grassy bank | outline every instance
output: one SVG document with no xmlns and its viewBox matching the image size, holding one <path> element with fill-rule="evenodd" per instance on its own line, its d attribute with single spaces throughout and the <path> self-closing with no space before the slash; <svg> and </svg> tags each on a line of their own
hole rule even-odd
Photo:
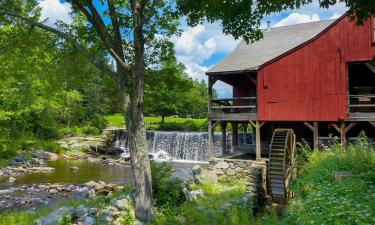
<svg viewBox="0 0 375 225">
<path fill-rule="evenodd" d="M 284 224 L 375 224 L 375 153 L 374 149 L 369 148 L 365 137 L 362 135 L 357 143 L 344 148 L 338 145 L 323 151 L 316 151 L 307 157 L 307 163 L 303 165 L 297 178 L 292 187 L 295 193 L 295 198 L 291 201 L 284 214 Z M 334 175 L 338 172 L 349 172 L 354 175 L 340 182 L 335 181 Z"/>
<path fill-rule="evenodd" d="M 178 118 L 174 117 L 166 117 L 163 125 L 161 117 L 145 117 L 146 129 L 151 130 L 177 131 L 207 131 L 207 120 L 205 119 Z M 122 114 L 114 114 L 105 117 L 109 125 L 115 127 L 124 127 L 124 119 Z"/>
</svg>

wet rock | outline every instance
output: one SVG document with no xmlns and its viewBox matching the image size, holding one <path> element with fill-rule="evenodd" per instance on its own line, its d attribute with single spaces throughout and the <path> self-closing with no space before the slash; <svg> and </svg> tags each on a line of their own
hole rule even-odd
<svg viewBox="0 0 375 225">
<path fill-rule="evenodd" d="M 340 182 L 341 182 L 349 177 L 351 177 L 353 174 L 350 172 L 338 172 L 334 174 L 335 182 L 339 183 Z"/>
<path fill-rule="evenodd" d="M 221 161 L 215 165 L 215 168 L 220 169 L 225 169 L 229 168 L 229 164 L 227 162 Z"/>
<path fill-rule="evenodd" d="M 14 183 L 16 180 L 17 179 L 13 177 L 9 177 L 8 180 L 9 183 Z"/>
<path fill-rule="evenodd" d="M 93 217 L 87 216 L 83 216 L 85 217 L 81 218 L 77 221 L 77 225 L 94 225 L 95 223 L 95 219 Z"/>
<path fill-rule="evenodd" d="M 97 209 L 95 208 L 90 208 L 88 212 L 91 216 L 92 215 L 96 213 L 97 211 Z"/>
<path fill-rule="evenodd" d="M 66 217 L 71 218 L 73 214 L 74 210 L 72 207 L 63 207 L 55 210 L 46 216 L 38 220 L 37 223 L 39 225 L 53 225 L 60 224 L 63 220 Z"/>
<path fill-rule="evenodd" d="M 78 167 L 74 166 L 69 168 L 71 169 L 70 170 L 74 171 L 78 171 L 80 169 Z"/>
<path fill-rule="evenodd" d="M 48 192 L 52 194 L 56 194 L 60 192 L 59 191 L 55 189 L 50 189 Z"/>
<path fill-rule="evenodd" d="M 86 183 L 85 182 L 85 186 L 89 188 L 96 188 L 94 187 L 98 184 L 94 181 L 90 181 Z"/>
<path fill-rule="evenodd" d="M 0 177 L 3 176 L 4 176 L 4 172 L 0 171 Z"/>
<path fill-rule="evenodd" d="M 88 188 L 77 188 L 79 189 L 75 189 L 72 193 L 72 198 L 75 199 L 81 199 L 89 197 L 89 192 Z"/>
<path fill-rule="evenodd" d="M 73 216 L 76 218 L 80 218 L 84 216 L 86 214 L 88 214 L 89 210 L 89 208 L 83 205 L 81 205 L 77 207 L 74 211 Z"/>
<path fill-rule="evenodd" d="M 136 225 L 145 225 L 145 223 L 140 221 L 136 219 L 135 224 Z"/>
</svg>

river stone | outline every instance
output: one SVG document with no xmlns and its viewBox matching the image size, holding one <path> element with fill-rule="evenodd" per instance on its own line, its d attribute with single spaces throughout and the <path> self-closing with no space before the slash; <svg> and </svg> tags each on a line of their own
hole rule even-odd
<svg viewBox="0 0 375 225">
<path fill-rule="evenodd" d="M 95 187 L 97 183 L 94 181 L 90 181 L 86 183 L 85 182 L 85 186 L 87 186 L 89 188 L 95 188 Z"/>
<path fill-rule="evenodd" d="M 49 193 L 53 194 L 57 194 L 58 192 L 58 190 L 53 188 L 54 189 L 50 189 L 49 192 Z"/>
<path fill-rule="evenodd" d="M 83 205 L 78 206 L 74 211 L 74 214 L 73 214 L 75 218 L 80 218 L 84 216 L 84 215 L 88 213 L 89 209 L 89 208 Z"/>
<path fill-rule="evenodd" d="M 89 192 L 88 188 L 84 187 L 85 188 L 79 188 L 73 191 L 72 192 L 72 198 L 75 199 L 80 199 L 87 198 L 89 196 Z"/>
<path fill-rule="evenodd" d="M 135 225 L 145 225 L 145 223 L 138 220 L 136 220 L 134 224 Z"/>
<path fill-rule="evenodd" d="M 37 222 L 38 225 L 54 225 L 59 224 L 63 221 L 64 217 L 68 217 L 71 218 L 73 214 L 74 209 L 71 207 L 62 207 L 55 210 L 46 216 L 41 218 Z"/>
<path fill-rule="evenodd" d="M 0 177 L 3 176 L 4 176 L 4 172 L 0 171 Z"/>
<path fill-rule="evenodd" d="M 69 168 L 73 171 L 78 171 L 80 169 L 78 167 L 74 166 Z"/>
<path fill-rule="evenodd" d="M 202 175 L 201 179 L 203 183 L 204 182 L 215 183 L 215 184 L 218 183 L 218 178 L 217 174 L 213 171 L 205 171 Z"/>
<path fill-rule="evenodd" d="M 229 164 L 226 162 L 222 161 L 218 163 L 217 163 L 215 167 L 219 169 L 225 169 L 229 168 Z"/>
<path fill-rule="evenodd" d="M 93 217 L 89 216 L 84 216 L 84 217 L 80 219 L 77 223 L 77 225 L 94 225 L 95 223 L 95 219 Z"/>
<path fill-rule="evenodd" d="M 16 180 L 17 179 L 13 177 L 9 177 L 8 180 L 9 183 L 14 183 Z"/>
</svg>

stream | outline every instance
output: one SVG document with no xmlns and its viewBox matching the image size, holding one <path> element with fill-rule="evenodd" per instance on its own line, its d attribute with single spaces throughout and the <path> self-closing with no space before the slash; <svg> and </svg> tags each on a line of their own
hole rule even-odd
<svg viewBox="0 0 375 225">
<path fill-rule="evenodd" d="M 110 183 L 121 185 L 134 182 L 132 170 L 130 166 L 126 165 L 111 165 L 94 162 L 90 162 L 86 160 L 56 160 L 47 162 L 47 166 L 55 168 L 55 172 L 43 173 L 31 173 L 15 177 L 16 181 L 10 184 L 7 177 L 0 177 L 0 211 L 9 210 L 35 209 L 41 206 L 49 206 L 59 201 L 74 198 L 74 191 L 69 194 L 65 192 L 51 194 L 47 191 L 43 191 L 39 187 L 47 184 L 52 185 L 57 184 L 61 184 L 73 186 L 79 190 L 81 185 L 90 181 Z M 174 169 L 174 175 L 182 179 L 188 179 L 192 177 L 191 169 L 194 162 L 186 163 L 175 162 L 171 164 Z M 72 170 L 71 167 L 78 167 L 78 170 Z"/>
</svg>

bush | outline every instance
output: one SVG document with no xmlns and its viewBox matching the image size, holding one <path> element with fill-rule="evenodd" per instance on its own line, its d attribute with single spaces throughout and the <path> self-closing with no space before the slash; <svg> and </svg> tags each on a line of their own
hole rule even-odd
<svg viewBox="0 0 375 225">
<path fill-rule="evenodd" d="M 172 176 L 172 167 L 168 164 L 164 162 L 160 163 L 151 161 L 151 168 L 153 187 L 153 193 L 156 205 L 162 210 L 167 212 L 172 211 L 176 211 L 179 206 L 185 201 L 184 193 L 182 191 L 183 185 L 183 181 L 179 179 Z"/>
<path fill-rule="evenodd" d="M 284 219 L 286 224 L 375 224 L 375 151 L 369 147 L 364 134 L 361 134 L 358 142 L 345 148 L 337 145 L 323 151 L 316 151 L 309 157 L 308 162 L 302 169 L 297 179 L 293 182 L 292 189 L 295 193 L 295 197 L 287 208 Z M 352 173 L 354 175 L 340 182 L 334 182 L 334 173 L 343 171 Z"/>
</svg>

